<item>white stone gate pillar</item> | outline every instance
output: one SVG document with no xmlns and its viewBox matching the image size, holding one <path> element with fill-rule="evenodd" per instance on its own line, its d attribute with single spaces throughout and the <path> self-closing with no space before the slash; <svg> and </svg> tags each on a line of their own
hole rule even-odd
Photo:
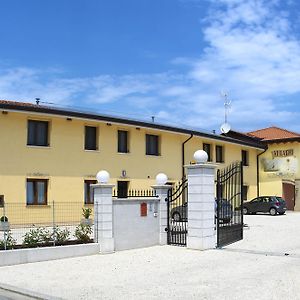
<svg viewBox="0 0 300 300">
<path fill-rule="evenodd" d="M 109 176 L 108 172 L 104 171 L 100 171 L 97 175 L 97 179 L 99 183 L 92 186 L 94 191 L 93 196 L 94 194 L 94 241 L 100 243 L 100 253 L 110 253 L 114 252 L 114 247 L 113 224 L 113 215 L 112 190 L 115 185 L 108 184 Z"/>
<path fill-rule="evenodd" d="M 207 153 L 201 149 L 195 152 L 194 157 L 197 162 L 197 164 L 186 166 L 187 170 L 188 186 L 188 225 L 187 248 L 194 249 L 203 250 L 215 248 L 216 243 L 214 225 L 215 219 L 215 165 L 207 164 Z"/>
<path fill-rule="evenodd" d="M 167 176 L 163 173 L 159 173 L 156 177 L 156 182 L 157 184 L 151 187 L 155 190 L 156 195 L 158 196 L 160 200 L 159 207 L 159 244 L 162 245 L 166 245 L 167 243 L 167 233 L 166 229 L 168 224 L 167 213 L 168 205 L 167 207 L 167 202 L 166 200 L 168 196 L 168 192 L 171 188 L 173 186 L 167 185 L 166 184 L 167 180 Z"/>
</svg>

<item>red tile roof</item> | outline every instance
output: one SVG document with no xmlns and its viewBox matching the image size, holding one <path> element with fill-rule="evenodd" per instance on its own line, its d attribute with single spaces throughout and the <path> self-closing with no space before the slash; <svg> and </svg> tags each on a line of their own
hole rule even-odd
<svg viewBox="0 0 300 300">
<path fill-rule="evenodd" d="M 261 139 L 264 141 L 286 140 L 293 139 L 300 139 L 300 134 L 295 132 L 294 132 L 284 129 L 277 127 L 274 126 L 266 128 L 250 132 L 246 133 L 250 136 L 256 137 Z"/>
</svg>

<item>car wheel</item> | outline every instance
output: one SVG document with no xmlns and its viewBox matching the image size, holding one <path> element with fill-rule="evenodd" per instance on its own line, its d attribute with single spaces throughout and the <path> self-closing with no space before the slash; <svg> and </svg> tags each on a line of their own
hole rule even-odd
<svg viewBox="0 0 300 300">
<path fill-rule="evenodd" d="M 277 210 L 275 208 L 271 208 L 270 211 L 269 211 L 272 216 L 275 216 L 277 214 Z"/>
<path fill-rule="evenodd" d="M 178 212 L 174 212 L 176 213 L 173 213 L 172 217 L 174 221 L 180 221 L 181 219 L 181 217 L 179 213 Z"/>
<path fill-rule="evenodd" d="M 249 213 L 248 208 L 244 207 L 243 210 L 243 214 L 246 215 Z"/>
</svg>

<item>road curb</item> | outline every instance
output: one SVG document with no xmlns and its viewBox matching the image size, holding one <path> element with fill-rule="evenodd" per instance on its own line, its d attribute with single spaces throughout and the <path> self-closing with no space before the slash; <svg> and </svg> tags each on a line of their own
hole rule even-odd
<svg viewBox="0 0 300 300">
<path fill-rule="evenodd" d="M 60 298 L 51 296 L 36 292 L 28 290 L 14 286 L 2 283 L 0 283 L 0 289 L 15 293 L 20 295 L 30 297 L 34 299 L 43 300 L 61 300 L 64 298 Z"/>
</svg>

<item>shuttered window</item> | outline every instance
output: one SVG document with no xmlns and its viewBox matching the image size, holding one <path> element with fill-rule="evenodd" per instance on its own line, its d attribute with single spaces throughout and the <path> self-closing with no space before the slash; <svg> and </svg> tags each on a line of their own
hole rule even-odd
<svg viewBox="0 0 300 300">
<path fill-rule="evenodd" d="M 28 120 L 28 128 L 27 141 L 27 145 L 36 146 L 49 146 L 48 139 L 48 122 L 46 121 L 42 121 Z"/>
<path fill-rule="evenodd" d="M 89 126 L 85 126 L 85 150 L 96 150 L 98 149 L 97 144 L 97 127 Z"/>
<path fill-rule="evenodd" d="M 224 161 L 224 150 L 223 146 L 217 145 L 216 148 L 216 162 L 219 163 L 223 163 Z"/>
<path fill-rule="evenodd" d="M 121 153 L 127 153 L 129 152 L 128 147 L 128 131 L 120 130 L 118 130 L 118 152 Z"/>
<path fill-rule="evenodd" d="M 159 154 L 159 136 L 155 135 L 146 134 L 146 154 L 149 155 L 154 155 L 158 156 Z"/>
<path fill-rule="evenodd" d="M 208 155 L 208 161 L 210 162 L 212 161 L 211 152 L 211 144 L 203 143 L 203 149 Z"/>
</svg>

